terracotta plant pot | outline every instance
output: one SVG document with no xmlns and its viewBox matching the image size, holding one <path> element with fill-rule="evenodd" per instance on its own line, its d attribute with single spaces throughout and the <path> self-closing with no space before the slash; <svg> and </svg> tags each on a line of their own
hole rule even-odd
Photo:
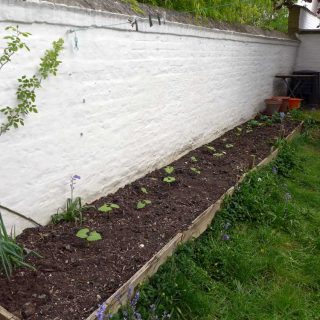
<svg viewBox="0 0 320 320">
<path fill-rule="evenodd" d="M 282 103 L 280 107 L 279 112 L 288 112 L 289 108 L 289 101 L 290 97 L 288 96 L 274 96 L 276 97 L 272 97 L 272 99 L 278 99 L 282 101 Z"/>
<path fill-rule="evenodd" d="M 289 110 L 297 109 L 301 107 L 301 103 L 303 100 L 304 99 L 294 98 L 290 98 L 289 101 Z"/>
<path fill-rule="evenodd" d="M 270 98 L 272 99 L 267 99 L 265 100 L 266 108 L 263 113 L 263 114 L 271 116 L 277 112 L 278 112 L 282 103 L 282 100 L 280 99 L 274 99 Z"/>
</svg>

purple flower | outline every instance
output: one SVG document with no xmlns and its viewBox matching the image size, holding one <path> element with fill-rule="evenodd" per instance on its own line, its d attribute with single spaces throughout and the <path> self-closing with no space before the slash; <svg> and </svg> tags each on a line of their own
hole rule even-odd
<svg viewBox="0 0 320 320">
<path fill-rule="evenodd" d="M 100 304 L 102 305 L 99 305 L 99 308 L 97 312 L 97 316 L 96 314 L 98 320 L 103 320 L 104 318 L 105 312 L 107 308 L 108 307 L 104 304 Z"/>
<path fill-rule="evenodd" d="M 140 297 L 140 295 L 139 291 L 137 291 L 134 297 L 131 301 L 130 303 L 133 308 L 136 306 Z"/>
<path fill-rule="evenodd" d="M 273 174 L 277 174 L 278 172 L 277 168 L 276 167 L 272 167 L 272 170 Z"/>
<path fill-rule="evenodd" d="M 78 175 L 75 175 L 71 178 L 75 180 L 78 179 L 78 180 L 82 178 Z"/>
<path fill-rule="evenodd" d="M 223 241 L 227 241 L 230 240 L 230 236 L 227 234 L 223 234 L 221 238 Z"/>
</svg>

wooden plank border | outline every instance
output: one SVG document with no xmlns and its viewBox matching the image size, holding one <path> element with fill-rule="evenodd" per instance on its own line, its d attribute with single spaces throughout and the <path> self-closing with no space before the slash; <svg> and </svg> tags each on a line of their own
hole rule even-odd
<svg viewBox="0 0 320 320">
<path fill-rule="evenodd" d="M 121 306 L 126 304 L 131 297 L 128 296 L 129 291 L 133 291 L 136 287 L 156 273 L 161 265 L 173 254 L 179 245 L 192 239 L 197 238 L 210 226 L 216 214 L 221 208 L 225 198 L 233 194 L 236 188 L 251 171 L 255 170 L 259 167 L 266 165 L 276 158 L 280 150 L 276 149 L 267 157 L 263 160 L 255 167 L 243 174 L 235 185 L 229 189 L 212 205 L 196 218 L 188 228 L 188 229 L 178 234 L 173 238 L 159 251 L 123 285 L 111 296 L 105 301 L 109 311 L 113 313 L 117 312 Z M 19 319 L 0 306 L 0 320 L 19 320 Z M 301 132 L 303 124 L 302 121 L 285 139 L 289 142 Z M 95 320 L 96 318 L 97 310 L 96 310 L 85 320 Z"/>
</svg>

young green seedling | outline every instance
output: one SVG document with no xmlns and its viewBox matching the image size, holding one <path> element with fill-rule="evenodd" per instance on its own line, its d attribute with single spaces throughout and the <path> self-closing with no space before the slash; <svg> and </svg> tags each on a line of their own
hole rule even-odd
<svg viewBox="0 0 320 320">
<path fill-rule="evenodd" d="M 227 153 L 224 151 L 223 151 L 219 153 L 214 153 L 213 155 L 214 157 L 218 157 L 218 158 L 223 156 Z"/>
<path fill-rule="evenodd" d="M 217 150 L 215 148 L 209 145 L 207 145 L 206 147 L 210 152 L 214 152 Z"/>
<path fill-rule="evenodd" d="M 140 189 L 142 193 L 147 194 L 148 194 L 148 192 L 146 188 L 143 187 Z"/>
<path fill-rule="evenodd" d="M 165 171 L 165 173 L 170 175 L 171 174 L 174 172 L 174 167 L 170 166 L 168 166 L 164 169 Z"/>
<path fill-rule="evenodd" d="M 105 213 L 111 212 L 114 209 L 119 209 L 120 207 L 119 205 L 112 203 L 105 203 L 104 205 L 99 208 L 98 207 L 98 211 Z"/>
<path fill-rule="evenodd" d="M 140 200 L 137 204 L 136 208 L 138 209 L 142 209 L 146 207 L 146 206 L 151 204 L 151 201 L 149 200 Z"/>
<path fill-rule="evenodd" d="M 102 239 L 102 238 L 101 234 L 95 231 L 89 231 L 91 230 L 87 228 L 83 228 L 78 231 L 76 235 L 79 238 L 84 239 L 90 242 L 92 242 L 97 241 Z"/>
<path fill-rule="evenodd" d="M 202 173 L 201 172 L 200 170 L 194 167 L 191 167 L 190 170 L 195 173 L 198 174 Z"/>
<path fill-rule="evenodd" d="M 197 162 L 198 161 L 196 157 L 194 156 L 192 156 L 191 159 L 192 162 Z"/>
<path fill-rule="evenodd" d="M 229 149 L 234 147 L 234 145 L 232 144 L 226 144 L 226 148 L 230 148 Z"/>
<path fill-rule="evenodd" d="M 163 181 L 170 184 L 175 182 L 176 180 L 176 178 L 171 176 L 168 176 L 164 178 Z"/>
</svg>

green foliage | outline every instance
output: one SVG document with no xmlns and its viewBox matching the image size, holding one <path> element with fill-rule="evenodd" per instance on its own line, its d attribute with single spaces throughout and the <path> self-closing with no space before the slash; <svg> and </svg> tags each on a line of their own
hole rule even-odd
<svg viewBox="0 0 320 320">
<path fill-rule="evenodd" d="M 102 238 L 101 234 L 95 231 L 90 231 L 90 229 L 86 228 L 82 228 L 84 229 L 80 229 L 77 233 L 76 236 L 79 238 L 87 240 L 89 242 L 93 242 L 101 240 Z"/>
<path fill-rule="evenodd" d="M 213 154 L 213 156 L 218 158 L 222 157 L 227 153 L 224 151 L 222 152 L 218 152 Z"/>
<path fill-rule="evenodd" d="M 200 170 L 194 167 L 191 167 L 190 170 L 195 173 L 198 174 L 202 173 L 201 172 Z"/>
<path fill-rule="evenodd" d="M 9 236 L 6 229 L 1 213 L 0 214 L 0 271 L 4 273 L 9 280 L 10 277 L 14 269 L 22 267 L 28 268 L 32 270 L 36 270 L 33 266 L 25 262 L 24 263 L 26 256 L 25 251 L 22 246 L 18 245 L 15 240 L 13 235 Z M 34 252 L 31 251 L 29 254 L 33 254 L 39 256 Z"/>
<path fill-rule="evenodd" d="M 9 62 L 11 61 L 12 56 L 20 50 L 23 49 L 30 51 L 29 47 L 26 44 L 22 39 L 25 38 L 29 37 L 31 34 L 27 32 L 22 32 L 19 30 L 19 26 L 10 26 L 5 28 L 6 31 L 10 31 L 13 33 L 9 35 L 4 37 L 5 40 L 7 40 L 7 43 L 4 50 L 3 49 L 3 53 L 0 57 L 0 70 Z"/>
<path fill-rule="evenodd" d="M 226 144 L 226 148 L 228 148 L 229 149 L 234 147 L 234 145 L 232 144 Z"/>
<path fill-rule="evenodd" d="M 52 45 L 53 47 L 51 50 L 47 50 L 41 60 L 38 73 L 31 77 L 23 76 L 18 79 L 19 85 L 16 94 L 18 105 L 14 107 L 10 106 L 7 106 L 0 108 L 0 112 L 4 115 L 5 121 L 0 124 L 0 136 L 12 128 L 17 128 L 24 125 L 24 117 L 30 113 L 38 113 L 38 109 L 35 103 L 36 97 L 36 90 L 40 88 L 43 79 L 47 79 L 49 75 L 56 75 L 58 66 L 62 63 L 58 59 L 59 55 L 63 48 L 64 40 L 60 38 L 58 41 L 54 41 Z M 18 27 L 9 27 L 5 29 L 14 32 L 10 35 L 3 38 L 7 40 L 7 44 L 0 59 L 0 71 L 4 65 L 11 61 L 12 56 L 20 49 L 25 49 L 29 50 L 28 46 L 21 39 L 30 36 L 30 33 L 20 31 Z"/>
<path fill-rule="evenodd" d="M 208 151 L 212 153 L 216 151 L 216 150 L 213 146 L 207 145 L 206 148 Z"/>
<path fill-rule="evenodd" d="M 98 208 L 98 212 L 99 211 L 103 213 L 108 213 L 112 211 L 114 210 L 112 209 L 119 209 L 120 207 L 119 205 L 112 203 L 105 203 L 104 205 Z"/>
<path fill-rule="evenodd" d="M 193 156 L 190 158 L 192 162 L 198 162 L 198 159 L 194 156 Z"/>
<path fill-rule="evenodd" d="M 63 212 L 59 213 L 59 212 L 56 214 L 52 216 L 52 223 L 57 224 L 63 222 L 61 221 L 72 222 L 79 222 L 81 225 L 83 220 L 82 213 L 82 211 L 87 207 L 83 207 L 81 203 L 81 197 L 77 197 L 73 200 L 70 198 L 67 199 L 66 208 Z"/>
<path fill-rule="evenodd" d="M 137 204 L 136 208 L 138 209 L 142 209 L 146 207 L 146 206 L 151 204 L 151 201 L 149 200 L 140 200 Z"/>
<path fill-rule="evenodd" d="M 144 187 L 143 187 L 140 189 L 142 193 L 147 194 L 148 194 L 148 190 Z"/>
<path fill-rule="evenodd" d="M 233 23 L 247 24 L 264 28 L 270 30 L 275 29 L 283 32 L 287 32 L 288 20 L 288 10 L 285 6 L 278 10 L 274 10 L 274 2 L 271 0 L 232 0 L 234 1 L 226 0 L 138 0 L 140 2 L 185 12 L 189 12 L 199 17 L 212 18 L 215 20 Z M 129 0 L 134 2 L 136 0 Z"/>
<path fill-rule="evenodd" d="M 169 184 L 174 183 L 176 180 L 176 178 L 171 176 L 168 176 L 164 178 L 163 181 Z"/>
<path fill-rule="evenodd" d="M 164 169 L 165 171 L 165 173 L 170 175 L 171 174 L 174 172 L 174 167 L 170 166 L 168 166 Z"/>
</svg>

